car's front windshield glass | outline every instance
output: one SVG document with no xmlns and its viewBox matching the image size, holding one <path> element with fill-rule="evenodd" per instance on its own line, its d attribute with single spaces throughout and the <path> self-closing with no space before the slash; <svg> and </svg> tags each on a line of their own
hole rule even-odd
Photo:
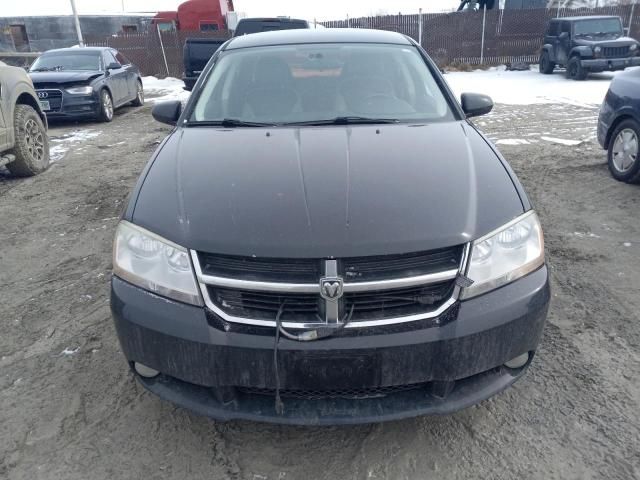
<svg viewBox="0 0 640 480">
<path fill-rule="evenodd" d="M 436 122 L 456 119 L 443 92 L 416 47 L 385 44 L 352 44 L 310 44 L 262 47 L 233 50 L 222 54 L 204 86 L 190 117 L 189 123 L 207 122 L 221 122 L 226 119 L 255 124 L 287 124 L 325 122 L 337 119 L 389 122 Z"/>
<path fill-rule="evenodd" d="M 602 19 L 584 20 L 576 22 L 574 28 L 574 35 L 611 35 L 622 36 L 622 27 L 619 19 L 615 18 L 610 18 L 608 19 Z"/>
<path fill-rule="evenodd" d="M 100 56 L 99 52 L 75 52 L 71 53 L 52 53 L 43 55 L 38 58 L 30 68 L 30 72 L 47 71 L 58 71 L 62 70 L 83 71 L 93 71 L 100 70 Z"/>
</svg>

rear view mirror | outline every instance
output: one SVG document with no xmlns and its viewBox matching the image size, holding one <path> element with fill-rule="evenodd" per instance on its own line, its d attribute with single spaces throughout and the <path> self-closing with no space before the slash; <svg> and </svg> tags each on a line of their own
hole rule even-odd
<svg viewBox="0 0 640 480">
<path fill-rule="evenodd" d="M 110 63 L 107 67 L 107 70 L 113 70 L 121 68 L 121 65 L 118 63 L 116 62 L 112 62 L 114 63 Z"/>
<path fill-rule="evenodd" d="M 627 27 L 623 28 L 625 36 L 629 36 L 630 34 L 630 29 Z"/>
<path fill-rule="evenodd" d="M 569 37 L 569 33 L 567 32 L 564 32 L 560 33 L 560 34 L 558 38 L 562 40 L 567 38 Z"/>
<path fill-rule="evenodd" d="M 178 99 L 173 101 L 169 101 L 157 103 L 152 110 L 152 115 L 154 119 L 162 123 L 173 125 L 175 126 L 181 114 L 182 108 L 182 104 Z"/>
<path fill-rule="evenodd" d="M 463 93 L 461 96 L 461 102 L 462 108 L 467 118 L 479 116 L 487 114 L 492 110 L 494 105 L 492 99 L 487 95 L 472 93 Z"/>
</svg>

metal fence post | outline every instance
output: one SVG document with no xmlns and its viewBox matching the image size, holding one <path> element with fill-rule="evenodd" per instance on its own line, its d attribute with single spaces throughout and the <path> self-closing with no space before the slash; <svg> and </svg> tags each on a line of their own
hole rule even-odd
<svg viewBox="0 0 640 480">
<path fill-rule="evenodd" d="M 486 16 L 486 4 L 484 5 L 483 14 L 482 32 L 481 47 L 480 64 L 484 64 L 484 50 L 485 38 Z"/>
<path fill-rule="evenodd" d="M 159 24 L 156 24 L 158 37 L 159 39 L 162 52 L 166 70 L 168 78 L 170 75 L 170 73 L 168 65 L 167 59 L 161 34 Z"/>
<path fill-rule="evenodd" d="M 349 16 L 347 13 L 346 20 L 347 28 L 350 28 L 350 21 Z"/>
<path fill-rule="evenodd" d="M 418 42 L 420 46 L 422 46 L 423 30 L 422 12 L 422 8 L 419 8 L 418 19 L 419 24 L 418 27 Z"/>
</svg>

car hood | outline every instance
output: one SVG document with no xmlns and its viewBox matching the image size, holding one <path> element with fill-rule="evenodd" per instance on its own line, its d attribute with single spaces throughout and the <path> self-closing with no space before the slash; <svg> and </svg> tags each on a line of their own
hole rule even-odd
<svg viewBox="0 0 640 480">
<path fill-rule="evenodd" d="M 80 82 L 86 82 L 103 75 L 105 72 L 97 71 L 54 71 L 50 72 L 30 72 L 29 74 L 35 86 L 44 83 L 57 83 L 64 84 Z"/>
<path fill-rule="evenodd" d="M 590 46 L 613 47 L 622 47 L 627 46 L 639 43 L 634 39 L 629 37 L 607 38 L 597 37 L 593 38 L 587 37 L 583 37 L 575 40 L 576 45 Z"/>
<path fill-rule="evenodd" d="M 257 128 L 182 128 L 175 131 L 163 146 L 140 187 L 131 221 L 188 248 L 223 254 L 287 257 L 346 257 L 411 252 L 462 244 L 485 234 L 523 213 L 523 203 L 505 166 L 485 140 L 464 121 L 423 125 L 279 128 L 269 129 Z"/>
</svg>

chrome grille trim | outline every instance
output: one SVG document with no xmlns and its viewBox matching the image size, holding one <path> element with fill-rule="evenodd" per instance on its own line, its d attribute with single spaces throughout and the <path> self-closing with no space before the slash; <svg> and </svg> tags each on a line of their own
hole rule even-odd
<svg viewBox="0 0 640 480">
<path fill-rule="evenodd" d="M 208 275 L 203 274 L 199 260 L 197 251 L 189 250 L 196 276 L 205 305 L 213 312 L 226 321 L 248 325 L 267 327 L 276 327 L 275 321 L 238 317 L 228 314 L 216 305 L 211 299 L 207 285 L 245 290 L 298 293 L 316 293 L 320 295 L 320 284 L 266 282 L 248 281 Z M 377 281 L 363 282 L 344 282 L 344 292 L 382 291 L 399 288 L 431 284 L 454 279 L 460 274 L 465 274 L 471 243 L 464 245 L 459 268 L 425 275 Z M 345 328 L 363 328 L 405 323 L 435 318 L 441 315 L 457 302 L 460 292 L 460 287 L 455 285 L 451 297 L 435 310 L 428 311 L 414 315 L 376 320 L 361 321 L 350 323 Z M 282 326 L 288 329 L 309 329 L 327 326 L 326 322 L 301 323 L 297 322 L 282 322 Z"/>
</svg>

